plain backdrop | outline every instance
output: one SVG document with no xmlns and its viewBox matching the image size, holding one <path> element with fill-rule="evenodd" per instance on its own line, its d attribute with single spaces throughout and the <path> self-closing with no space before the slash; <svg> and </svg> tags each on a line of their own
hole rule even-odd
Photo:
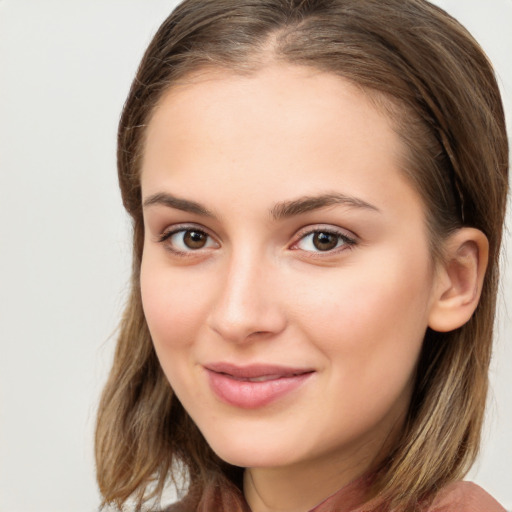
<svg viewBox="0 0 512 512">
<path fill-rule="evenodd" d="M 130 264 L 130 224 L 122 209 L 116 181 L 115 150 L 116 127 L 121 108 L 139 60 L 153 33 L 176 3 L 169 0 L 0 0 L 0 457 L 0 512 L 90 512 L 97 510 L 99 499 L 94 478 L 93 427 L 99 392 L 107 374 L 115 341 L 112 337 L 125 301 Z M 492 372 L 492 392 L 482 454 L 470 477 L 496 496 L 504 505 L 512 509 L 512 321 L 504 303 L 512 307 L 512 275 L 510 262 L 503 275 L 497 339 Z M 504 95 L 510 128 L 512 117 L 512 0 L 437 0 L 439 4 L 460 19 L 478 39 L 495 64 Z M 508 235 L 506 253 L 512 254 L 511 239 Z"/>
</svg>

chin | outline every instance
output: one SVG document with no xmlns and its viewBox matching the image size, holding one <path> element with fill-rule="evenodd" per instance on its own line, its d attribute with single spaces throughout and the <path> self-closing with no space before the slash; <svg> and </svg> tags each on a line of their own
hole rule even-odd
<svg viewBox="0 0 512 512">
<path fill-rule="evenodd" d="M 245 468 L 262 468 L 281 467 L 289 465 L 294 462 L 282 454 L 262 452 L 252 447 L 248 444 L 242 449 L 238 450 L 234 449 L 216 450 L 212 447 L 219 458 L 232 465 Z"/>
<path fill-rule="evenodd" d="M 231 435 L 224 432 L 210 433 L 205 438 L 209 445 L 219 458 L 232 465 L 242 467 L 276 467 L 285 466 L 293 463 L 298 455 L 297 449 L 288 451 L 282 439 L 276 439 L 275 436 L 269 436 L 265 438 L 261 436 L 249 436 Z"/>
</svg>

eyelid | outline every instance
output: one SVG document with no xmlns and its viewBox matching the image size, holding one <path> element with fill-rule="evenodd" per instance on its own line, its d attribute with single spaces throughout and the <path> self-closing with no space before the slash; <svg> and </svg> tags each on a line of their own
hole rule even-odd
<svg viewBox="0 0 512 512">
<path fill-rule="evenodd" d="M 203 225 L 191 222 L 181 223 L 173 224 L 162 229 L 160 233 L 156 237 L 157 241 L 167 238 L 180 231 L 195 230 L 203 232 L 213 238 L 218 238 L 212 234 L 210 230 Z"/>
</svg>

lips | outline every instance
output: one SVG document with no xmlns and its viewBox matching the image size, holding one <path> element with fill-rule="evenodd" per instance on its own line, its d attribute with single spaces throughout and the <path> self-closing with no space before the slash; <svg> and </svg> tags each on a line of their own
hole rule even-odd
<svg viewBox="0 0 512 512">
<path fill-rule="evenodd" d="M 227 363 L 214 363 L 204 366 L 212 391 L 222 401 L 236 407 L 247 409 L 254 409 L 263 407 L 291 393 L 304 384 L 314 373 L 313 369 L 303 368 L 295 368 L 272 365 L 260 365 L 238 366 Z"/>
</svg>

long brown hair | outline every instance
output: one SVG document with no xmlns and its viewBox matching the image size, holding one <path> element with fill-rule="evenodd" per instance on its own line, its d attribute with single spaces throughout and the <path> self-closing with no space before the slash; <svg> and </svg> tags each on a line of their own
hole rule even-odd
<svg viewBox="0 0 512 512">
<path fill-rule="evenodd" d="M 206 66 L 220 67 L 236 73 L 253 73 L 270 60 L 308 66 L 339 75 L 359 85 L 389 115 L 408 152 L 403 171 L 424 199 L 433 257 L 440 258 L 443 238 L 461 226 L 473 226 L 483 231 L 490 241 L 489 263 L 478 308 L 467 325 L 446 334 L 427 330 L 407 420 L 374 486 L 393 511 L 414 511 L 444 485 L 466 474 L 478 451 L 487 390 L 498 279 L 498 260 L 508 183 L 508 149 L 502 103 L 492 68 L 481 48 L 461 25 L 442 10 L 423 0 L 185 0 L 163 23 L 145 53 L 124 106 L 118 133 L 118 174 L 124 205 L 133 220 L 134 244 L 131 292 L 121 324 L 112 370 L 102 396 L 97 420 L 96 441 L 97 477 L 104 501 L 121 507 L 131 496 L 139 510 L 147 499 L 160 494 L 169 478 L 190 481 L 190 494 L 198 502 L 207 487 L 224 479 L 240 486 L 241 469 L 223 462 L 215 455 L 174 395 L 159 365 L 142 310 L 139 277 L 144 235 L 139 174 L 146 128 L 163 94 L 179 80 Z"/>
</svg>

